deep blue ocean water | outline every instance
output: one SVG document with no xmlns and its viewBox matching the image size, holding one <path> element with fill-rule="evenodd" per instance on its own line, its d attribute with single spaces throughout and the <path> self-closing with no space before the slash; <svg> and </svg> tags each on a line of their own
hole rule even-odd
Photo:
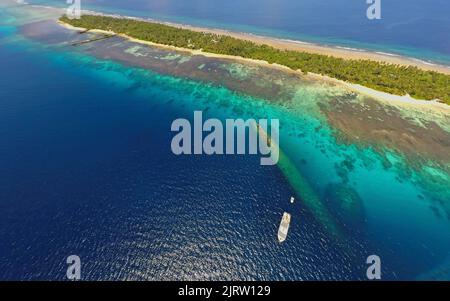
<svg viewBox="0 0 450 301">
<path fill-rule="evenodd" d="M 100 60 L 76 51 L 48 47 L 21 38 L 8 15 L 3 13 L 0 31 L 0 279 L 65 279 L 67 255 L 76 254 L 82 258 L 82 279 L 270 279 L 365 279 L 366 256 L 377 253 L 383 259 L 383 279 L 412 279 L 442 264 L 450 255 L 449 220 L 435 217 L 429 207 L 433 187 L 421 187 L 408 176 L 399 181 L 400 170 L 384 170 L 379 156 L 369 149 L 336 144 L 326 127 L 320 131 L 316 130 L 320 122 L 312 116 L 290 112 L 284 108 L 219 87 L 125 66 L 109 60 Z M 332 222 L 319 219 L 313 207 L 300 197 L 294 205 L 289 205 L 288 198 L 299 193 L 279 168 L 259 166 L 259 157 L 247 156 L 214 157 L 198 156 L 176 157 L 170 150 L 170 124 L 177 117 L 191 118 L 195 109 L 208 110 L 207 116 L 220 118 L 279 117 L 284 125 L 282 147 L 320 202 L 338 197 L 326 185 L 342 180 L 335 165 L 347 157 L 351 157 L 354 165 L 347 175 L 365 208 L 364 222 L 355 217 L 356 228 L 346 229 L 338 242 L 323 225 L 336 223 L 337 215 Z M 277 243 L 276 232 L 283 211 L 291 211 L 293 219 L 288 240 L 282 245 Z M 305 132 L 305 137 L 290 137 L 289 127 Z M 308 93 L 301 95 L 307 104 Z"/>
<path fill-rule="evenodd" d="M 450 19 L 448 15 L 450 8 L 450 2 L 445 0 L 382 0 L 382 20 L 369 20 L 366 16 L 367 5 L 365 0 L 232 0 L 228 1 L 216 0 L 191 0 L 187 1 L 171 0 L 136 0 L 132 1 L 110 0 L 82 0 L 82 8 L 114 13 L 153 18 L 202 26 L 209 26 L 291 39 L 392 53 L 446 64 L 450 64 Z M 40 3 L 48 5 L 66 6 L 65 1 L 55 0 L 32 0 L 31 3 Z"/>
<path fill-rule="evenodd" d="M 177 157 L 170 152 L 170 123 L 177 117 L 189 117 L 195 107 L 204 108 L 202 101 L 189 85 L 150 74 L 159 85 L 151 86 L 142 97 L 129 92 L 123 78 L 124 67 L 106 62 L 109 67 L 99 66 L 88 57 L 77 58 L 44 50 L 32 51 L 36 46 L 0 46 L 1 75 L 0 110 L 1 145 L 0 151 L 2 179 L 0 183 L 0 234 L 2 241 L 0 248 L 0 275 L 2 279 L 65 279 L 65 258 L 72 253 L 82 257 L 84 279 L 274 279 L 361 278 L 365 254 L 349 253 L 334 247 L 319 223 L 300 204 L 289 207 L 300 219 L 292 223 L 290 241 L 280 247 L 275 235 L 281 212 L 288 208 L 288 198 L 294 193 L 276 167 L 260 167 L 258 157 Z M 219 88 L 218 93 L 230 98 L 231 93 Z M 303 262 L 302 257 L 310 258 L 310 262 Z"/>
<path fill-rule="evenodd" d="M 294 279 L 316 277 L 336 277 L 344 269 L 348 278 L 361 276 L 348 266 L 348 262 L 337 257 L 340 251 L 317 254 L 327 235 L 308 213 L 298 205 L 303 223 L 292 223 L 292 243 L 302 245 L 305 240 L 310 241 L 310 248 L 299 248 L 297 252 L 310 253 L 311 258 L 323 262 L 322 269 L 298 260 L 295 248 L 280 248 L 276 241 L 276 225 L 292 191 L 277 169 L 260 167 L 258 158 L 232 156 L 223 158 L 177 157 L 170 152 L 170 125 L 174 118 L 188 115 L 191 109 L 184 110 L 176 105 L 162 105 L 170 100 L 189 104 L 192 88 L 172 85 L 169 79 L 161 79 L 168 86 L 152 86 L 142 98 L 121 87 L 121 72 L 127 72 L 119 65 L 97 70 L 92 59 L 79 57 L 85 64 L 68 56 L 43 50 L 31 51 L 36 46 L 24 44 L 0 47 L 0 101 L 1 166 L 0 201 L 0 279 L 65 279 L 65 257 L 75 253 L 83 259 L 83 279 Z M 300 229 L 307 225 L 318 228 L 310 234 Z"/>
</svg>

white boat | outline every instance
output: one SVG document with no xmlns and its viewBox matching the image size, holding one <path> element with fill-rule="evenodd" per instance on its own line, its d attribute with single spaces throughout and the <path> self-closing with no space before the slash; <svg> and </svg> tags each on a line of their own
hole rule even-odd
<svg viewBox="0 0 450 301">
<path fill-rule="evenodd" d="M 278 231 L 278 239 L 280 243 L 284 242 L 286 239 L 288 232 L 291 219 L 291 215 L 289 213 L 285 212 L 284 212 Z"/>
</svg>

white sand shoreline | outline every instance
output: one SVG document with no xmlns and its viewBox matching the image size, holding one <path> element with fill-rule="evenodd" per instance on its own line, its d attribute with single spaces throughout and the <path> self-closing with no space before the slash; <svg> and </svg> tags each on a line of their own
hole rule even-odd
<svg viewBox="0 0 450 301">
<path fill-rule="evenodd" d="M 372 89 L 358 84 L 354 84 L 319 74 L 310 73 L 306 76 L 320 80 L 337 84 L 351 91 L 393 104 L 405 105 L 417 107 L 424 107 L 433 108 L 450 115 L 450 106 L 446 104 L 437 101 L 429 100 L 415 99 L 408 95 L 400 96 Z M 184 48 L 167 45 L 159 44 L 147 41 L 140 40 L 123 34 L 119 34 L 109 31 L 95 29 L 88 31 L 104 34 L 113 34 L 121 37 L 129 41 L 154 47 L 156 47 L 189 53 L 193 55 L 201 55 L 207 57 L 226 59 L 237 61 L 252 63 L 272 68 L 276 68 L 288 72 L 305 75 L 300 70 L 296 71 L 289 68 L 289 67 L 277 64 L 271 64 L 266 61 L 245 58 L 237 56 L 225 55 L 217 54 Z M 67 28 L 72 30 L 85 31 L 86 28 L 75 27 L 69 24 L 59 21 L 58 23 Z"/>
<path fill-rule="evenodd" d="M 84 13 L 88 14 L 113 17 L 118 18 L 122 18 L 162 24 L 184 29 L 200 32 L 211 33 L 221 35 L 226 35 L 240 39 L 247 40 L 260 44 L 266 44 L 273 47 L 281 49 L 300 51 L 317 54 L 327 55 L 347 59 L 357 59 L 370 60 L 385 63 L 395 64 L 405 66 L 414 66 L 423 70 L 439 72 L 450 75 L 450 66 L 443 65 L 433 62 L 425 61 L 417 58 L 409 57 L 398 54 L 342 46 L 326 45 L 303 41 L 265 36 L 244 32 L 238 32 L 229 30 L 194 26 L 190 25 L 164 21 L 148 18 L 143 18 L 119 15 L 120 14 L 109 14 L 86 10 Z"/>
<path fill-rule="evenodd" d="M 285 38 L 280 38 L 268 36 L 264 36 L 246 32 L 240 32 L 229 30 L 188 25 L 174 22 L 163 21 L 151 18 L 147 18 L 105 13 L 89 10 L 82 10 L 82 14 L 98 15 L 135 20 L 157 23 L 194 31 L 225 35 L 254 42 L 258 44 L 266 44 L 279 49 L 293 50 L 325 55 L 347 59 L 357 59 L 369 60 L 405 66 L 414 66 L 423 70 L 439 72 L 450 75 L 450 65 L 443 65 L 436 62 L 431 62 L 420 59 L 393 53 L 387 53 L 387 52 L 334 45 L 321 44 Z M 50 9 L 62 15 L 66 13 L 66 9 L 49 6 L 36 4 L 25 4 L 32 7 Z"/>
</svg>

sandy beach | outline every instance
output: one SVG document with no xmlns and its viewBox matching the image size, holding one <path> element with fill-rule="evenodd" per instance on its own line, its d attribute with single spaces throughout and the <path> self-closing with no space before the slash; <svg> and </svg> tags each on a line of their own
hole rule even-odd
<svg viewBox="0 0 450 301">
<path fill-rule="evenodd" d="M 338 47 L 324 46 L 316 44 L 290 40 L 286 40 L 263 36 L 217 29 L 202 28 L 171 23 L 163 23 L 165 24 L 200 32 L 212 33 L 222 35 L 228 35 L 239 39 L 248 40 L 258 44 L 265 44 L 279 49 L 288 50 L 301 51 L 305 52 L 332 56 L 347 59 L 366 60 L 370 60 L 387 63 L 409 66 L 414 66 L 424 70 L 434 71 L 446 74 L 450 74 L 450 67 L 436 64 L 433 64 L 398 55 L 390 54 L 385 54 L 357 49 L 341 48 Z"/>
<path fill-rule="evenodd" d="M 316 79 L 340 85 L 350 91 L 355 92 L 380 100 L 407 106 L 418 107 L 425 107 L 439 111 L 445 114 L 450 114 L 450 106 L 442 102 L 417 99 L 413 98 L 408 95 L 396 95 L 376 90 L 360 85 L 347 82 L 323 75 L 311 73 L 307 75 Z M 243 62 L 251 63 L 278 69 L 288 72 L 300 74 L 304 74 L 299 70 L 297 71 L 285 66 L 277 64 L 271 64 L 266 61 L 245 58 L 236 56 L 217 54 L 206 52 L 199 50 L 195 50 L 150 42 L 133 38 L 124 34 L 119 34 L 109 31 L 95 29 L 88 31 L 104 34 L 116 35 L 133 42 L 150 46 L 162 48 L 189 53 L 193 55 L 202 55 L 208 57 L 233 60 Z M 58 21 L 59 24 L 71 30 L 86 31 L 86 28 L 75 27 L 60 21 Z"/>
<path fill-rule="evenodd" d="M 406 66 L 414 66 L 424 70 L 434 71 L 446 74 L 450 74 L 450 66 L 442 65 L 428 62 L 417 59 L 395 54 L 371 51 L 344 47 L 323 45 L 295 40 L 281 39 L 273 37 L 263 36 L 242 32 L 237 32 L 228 30 L 213 28 L 200 27 L 171 22 L 166 22 L 154 19 L 125 16 L 120 15 L 103 13 L 83 9 L 82 14 L 91 15 L 98 15 L 136 20 L 155 23 L 163 24 L 199 32 L 211 33 L 221 35 L 225 35 L 245 40 L 248 40 L 258 44 L 265 44 L 280 49 L 300 51 L 325 55 L 347 59 L 364 59 L 387 63 L 396 64 Z M 65 9 L 58 8 L 49 6 L 32 4 L 31 7 L 49 10 L 56 14 L 61 14 L 61 16 L 66 13 Z"/>
<path fill-rule="evenodd" d="M 213 28 L 199 27 L 190 25 L 171 22 L 166 22 L 158 20 L 102 13 L 94 11 L 83 10 L 81 14 L 92 15 L 97 15 L 129 19 L 162 24 L 184 29 L 200 32 L 231 36 L 238 39 L 247 40 L 259 44 L 265 44 L 279 49 L 288 50 L 300 51 L 331 56 L 345 59 L 368 60 L 406 66 L 414 66 L 424 70 L 439 72 L 446 74 L 450 74 L 450 66 L 442 65 L 436 63 L 432 63 L 413 58 L 408 57 L 395 54 L 371 51 L 344 47 L 323 45 L 295 40 L 282 39 L 273 37 L 263 36 L 242 32 L 237 32 L 228 30 Z M 39 5 L 30 5 L 36 8 L 44 8 L 63 15 L 66 11 L 63 9 Z"/>
<path fill-rule="evenodd" d="M 231 36 L 240 39 L 250 40 L 256 43 L 270 45 L 277 48 L 314 53 L 339 57 L 346 59 L 367 59 L 408 66 L 415 66 L 421 69 L 450 74 L 450 66 L 431 64 L 410 58 L 401 56 L 396 56 L 388 54 L 382 54 L 361 50 L 345 49 L 295 41 L 283 40 L 275 38 L 259 36 L 247 33 L 234 32 L 225 30 L 209 28 L 196 27 L 182 24 L 167 22 L 163 22 L 156 20 L 100 13 L 93 11 L 83 11 L 84 14 L 100 15 L 158 23 L 200 32 L 204 32 Z M 425 109 L 426 108 L 440 111 L 441 113 L 450 114 L 450 106 L 442 102 L 417 99 L 413 98 L 408 95 L 396 95 L 376 90 L 357 84 L 347 82 L 319 74 L 307 73 L 309 77 L 339 85 L 351 91 L 393 104 Z M 135 43 L 144 44 L 149 46 L 190 53 L 192 55 L 201 55 L 207 57 L 225 59 L 256 64 L 278 69 L 287 72 L 300 74 L 300 71 L 293 70 L 285 66 L 276 64 L 270 64 L 265 61 L 251 59 L 235 56 L 210 53 L 199 50 L 195 50 L 154 43 L 133 38 L 123 34 L 117 34 L 121 37 Z M 37 9 L 43 9 L 51 11 L 57 15 L 66 13 L 63 9 L 38 5 L 30 5 Z M 84 31 L 87 29 L 73 26 L 62 22 L 58 20 L 57 23 L 71 30 Z M 101 30 L 89 30 L 92 32 L 115 35 L 117 33 Z"/>
<path fill-rule="evenodd" d="M 365 60 L 369 60 L 405 66 L 414 66 L 423 70 L 434 71 L 446 74 L 450 74 L 450 66 L 435 64 L 404 56 L 388 53 L 379 52 L 335 46 L 328 46 L 301 41 L 275 38 L 275 37 L 262 36 L 249 33 L 232 31 L 228 30 L 213 28 L 200 27 L 170 22 L 163 22 L 158 20 L 100 13 L 93 11 L 85 11 L 84 14 L 90 14 L 114 17 L 121 18 L 125 18 L 147 22 L 157 23 L 194 31 L 229 36 L 239 39 L 251 41 L 258 44 L 265 44 L 278 49 L 300 51 L 310 53 L 326 55 L 347 59 Z"/>
</svg>

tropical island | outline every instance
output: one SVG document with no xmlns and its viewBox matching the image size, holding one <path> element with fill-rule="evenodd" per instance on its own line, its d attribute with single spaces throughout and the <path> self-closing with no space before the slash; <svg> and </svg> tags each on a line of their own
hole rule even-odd
<svg viewBox="0 0 450 301">
<path fill-rule="evenodd" d="M 328 55 L 281 49 L 265 44 L 259 44 L 249 40 L 241 39 L 226 35 L 197 31 L 159 23 L 127 18 L 99 15 L 84 15 L 78 19 L 70 19 L 64 16 L 59 19 L 61 23 L 88 30 L 99 30 L 111 32 L 139 40 L 157 44 L 221 55 L 227 55 L 262 61 L 287 67 L 293 70 L 301 70 L 304 74 L 311 73 L 322 75 L 395 95 L 408 95 L 416 99 L 437 100 L 450 104 L 450 75 L 430 70 L 423 70 L 415 66 L 406 66 L 366 59 L 346 59 Z"/>
</svg>

